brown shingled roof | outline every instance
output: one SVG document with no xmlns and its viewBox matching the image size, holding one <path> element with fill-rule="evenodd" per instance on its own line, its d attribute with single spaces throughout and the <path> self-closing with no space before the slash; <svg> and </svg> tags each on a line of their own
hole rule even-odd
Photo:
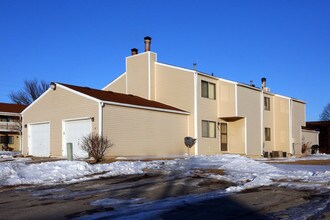
<svg viewBox="0 0 330 220">
<path fill-rule="evenodd" d="M 188 112 L 159 102 L 148 100 L 138 96 L 130 95 L 108 91 L 94 89 L 87 87 L 83 87 L 66 84 L 61 83 L 57 83 L 59 84 L 89 96 L 93 97 L 102 101 L 104 101 L 120 103 L 133 105 L 147 107 L 156 108 L 168 110 L 184 112 L 188 113 Z"/>
<path fill-rule="evenodd" d="M 28 106 L 18 104 L 4 103 L 0 103 L 0 112 L 18 113 L 20 113 Z"/>
</svg>

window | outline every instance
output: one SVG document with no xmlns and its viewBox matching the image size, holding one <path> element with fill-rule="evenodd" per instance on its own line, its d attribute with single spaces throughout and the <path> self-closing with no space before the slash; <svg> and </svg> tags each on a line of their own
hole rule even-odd
<svg viewBox="0 0 330 220">
<path fill-rule="evenodd" d="M 269 128 L 265 128 L 265 141 L 271 141 L 271 129 Z"/>
<path fill-rule="evenodd" d="M 268 97 L 264 97 L 264 110 L 270 111 L 270 98 Z"/>
<path fill-rule="evenodd" d="M 216 99 L 216 93 L 215 95 L 216 88 L 215 90 L 215 85 L 216 84 L 205 81 L 201 81 L 201 89 L 202 97 L 208 98 L 211 99 Z"/>
<path fill-rule="evenodd" d="M 204 121 L 203 119 L 202 124 L 202 137 L 204 137 L 215 138 L 216 136 L 216 122 L 210 121 Z"/>
<path fill-rule="evenodd" d="M 13 144 L 14 142 L 14 137 L 12 136 L 0 136 L 0 143 L 3 144 Z"/>
</svg>

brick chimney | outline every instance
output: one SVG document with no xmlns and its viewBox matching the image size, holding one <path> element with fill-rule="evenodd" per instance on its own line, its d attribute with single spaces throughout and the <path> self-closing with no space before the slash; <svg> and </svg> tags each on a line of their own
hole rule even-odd
<svg viewBox="0 0 330 220">
<path fill-rule="evenodd" d="M 145 47 L 145 52 L 151 51 L 150 50 L 151 40 L 152 38 L 148 36 L 147 35 L 144 39 Z"/>
<path fill-rule="evenodd" d="M 132 57 L 133 55 L 137 55 L 138 53 L 138 49 L 137 48 L 133 48 L 132 47 L 131 52 Z"/>
</svg>

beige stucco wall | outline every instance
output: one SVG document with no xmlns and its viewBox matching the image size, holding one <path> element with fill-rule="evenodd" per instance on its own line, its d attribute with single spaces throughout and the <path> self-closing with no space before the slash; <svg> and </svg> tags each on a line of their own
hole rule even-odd
<svg viewBox="0 0 330 220">
<path fill-rule="evenodd" d="M 275 145 L 274 150 L 279 151 L 290 153 L 290 120 L 290 99 L 284 97 L 278 96 L 274 96 L 275 122 Z"/>
<path fill-rule="evenodd" d="M 104 88 L 102 89 L 106 91 L 111 91 L 119 93 L 124 93 L 125 95 L 126 91 L 126 73 L 123 74 L 114 81 L 108 85 Z"/>
<path fill-rule="evenodd" d="M 218 85 L 217 83 L 218 88 L 217 99 L 219 104 L 218 111 L 218 116 L 221 117 L 231 117 L 236 115 L 236 103 L 235 84 L 227 82 L 222 80 L 218 80 Z"/>
<path fill-rule="evenodd" d="M 155 96 L 156 101 L 170 105 L 186 111 L 190 112 L 189 119 L 189 131 L 188 136 L 195 137 L 194 122 L 195 113 L 194 112 L 194 73 L 187 71 L 183 69 L 176 68 L 156 63 L 156 77 L 155 79 L 156 83 L 155 87 L 156 91 Z M 191 150 L 191 152 L 194 152 L 194 146 Z"/>
<path fill-rule="evenodd" d="M 132 94 L 148 99 L 154 98 L 154 85 L 150 86 L 155 83 L 155 68 L 156 54 L 150 52 L 147 52 L 132 56 L 126 58 L 127 90 L 127 94 Z"/>
<path fill-rule="evenodd" d="M 247 151 L 247 155 L 256 156 L 260 156 L 262 149 L 261 142 L 262 144 L 261 127 L 261 98 L 260 91 L 240 85 L 239 84 L 237 90 L 238 96 L 237 94 L 238 102 L 238 116 L 242 116 L 246 118 Z"/>
<path fill-rule="evenodd" d="M 55 91 L 49 90 L 24 112 L 23 115 L 23 154 L 26 155 L 28 154 L 28 139 L 27 135 L 29 126 L 24 126 L 29 124 L 46 122 L 50 122 L 50 152 L 51 156 L 62 156 L 62 120 L 65 119 L 81 118 L 90 117 L 94 117 L 94 122 L 92 123 L 92 127 L 93 131 L 98 132 L 98 102 L 88 99 L 63 89 L 58 85 Z"/>
<path fill-rule="evenodd" d="M 263 129 L 266 128 L 270 128 L 271 130 L 271 140 L 269 141 L 265 141 L 265 134 L 263 138 L 264 142 L 264 151 L 269 152 L 273 151 L 274 150 L 275 142 L 275 131 L 274 122 L 275 124 L 274 117 L 275 112 L 274 107 L 274 96 L 270 94 L 264 93 L 263 92 L 264 97 L 267 97 L 270 99 L 270 110 L 264 110 L 264 98 L 262 100 L 263 119 Z"/>
<path fill-rule="evenodd" d="M 107 153 L 107 156 L 167 156 L 182 155 L 188 152 L 184 144 L 184 137 L 186 137 L 188 133 L 188 116 L 179 114 L 161 112 L 134 108 L 130 108 L 110 105 L 106 105 L 103 109 L 104 120 L 103 121 L 103 134 L 113 141 L 114 145 Z"/>
<path fill-rule="evenodd" d="M 197 91 L 198 109 L 198 115 L 197 119 L 198 123 L 198 133 L 199 155 L 210 155 L 217 154 L 221 153 L 220 149 L 219 140 L 219 131 L 220 130 L 216 129 L 216 137 L 214 138 L 202 137 L 202 120 L 213 121 L 217 126 L 218 120 L 218 98 L 219 100 L 218 93 L 218 86 L 217 84 L 218 80 L 200 75 L 198 75 Z M 216 85 L 216 99 L 205 98 L 201 96 L 201 80 L 213 83 Z"/>
</svg>

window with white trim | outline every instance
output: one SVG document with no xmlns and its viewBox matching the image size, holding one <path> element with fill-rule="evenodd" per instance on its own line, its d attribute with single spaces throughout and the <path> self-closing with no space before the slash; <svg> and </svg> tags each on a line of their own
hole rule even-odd
<svg viewBox="0 0 330 220">
<path fill-rule="evenodd" d="M 202 120 L 202 137 L 212 138 L 216 138 L 216 122 L 212 121 L 210 121 Z"/>
</svg>

